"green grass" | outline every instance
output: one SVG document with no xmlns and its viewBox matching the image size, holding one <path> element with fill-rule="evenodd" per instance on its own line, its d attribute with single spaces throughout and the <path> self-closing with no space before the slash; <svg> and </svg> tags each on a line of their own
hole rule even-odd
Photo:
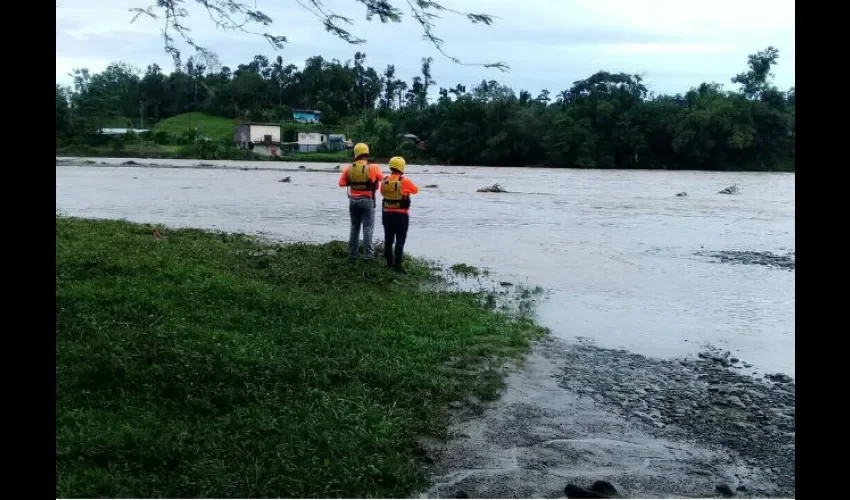
<svg viewBox="0 0 850 500">
<path fill-rule="evenodd" d="M 56 155 L 73 156 L 112 157 L 145 158 L 180 158 L 180 151 L 181 147 L 176 145 L 165 145 L 148 142 L 133 142 L 125 144 L 122 149 L 116 150 L 109 145 L 98 146 L 78 145 L 65 146 L 56 148 Z"/>
<path fill-rule="evenodd" d="M 396 275 L 377 264 L 349 266 L 344 244 L 269 246 L 244 236 L 160 228 L 162 239 L 155 239 L 150 225 L 56 217 L 56 497 L 403 497 L 424 486 L 424 456 L 415 439 L 421 435 L 444 436 L 447 404 L 472 398 L 495 399 L 501 387 L 502 373 L 494 363 L 519 358 L 542 331 L 526 319 L 514 319 L 484 309 L 475 294 L 428 291 L 438 278 L 426 264 L 411 260 L 408 275 Z"/>
<path fill-rule="evenodd" d="M 467 276 L 480 276 L 480 271 L 477 267 L 468 265 L 463 263 L 459 263 L 454 265 L 450 267 L 451 270 L 460 275 Z"/>
<path fill-rule="evenodd" d="M 198 112 L 186 113 L 162 120 L 153 127 L 153 131 L 163 131 L 176 137 L 193 128 L 197 128 L 200 134 L 209 138 L 215 141 L 234 141 L 234 137 L 236 121 L 229 119 L 206 114 Z"/>
<path fill-rule="evenodd" d="M 223 158 L 208 158 L 192 154 L 186 147 L 175 145 L 163 145 L 147 142 L 141 144 L 137 142 L 127 143 L 122 149 L 116 150 L 109 146 L 87 146 L 75 145 L 56 148 L 56 154 L 64 156 L 118 157 L 135 158 L 170 159 L 231 159 L 235 160 L 270 161 L 331 163 L 343 164 L 350 163 L 353 159 L 351 153 L 347 151 L 294 153 L 276 157 L 259 154 L 247 158 L 248 154 L 246 150 L 233 150 L 230 157 L 223 151 Z M 378 158 L 373 161 L 386 163 L 387 159 Z"/>
<path fill-rule="evenodd" d="M 353 157 L 351 151 L 340 151 L 338 152 L 315 152 L 293 153 L 281 157 L 281 161 L 297 161 L 310 162 L 349 163 L 353 161 Z"/>
<path fill-rule="evenodd" d="M 186 147 L 175 145 L 161 145 L 147 142 L 142 145 L 135 143 L 127 143 L 121 150 L 116 150 L 109 146 L 87 146 L 75 145 L 56 148 L 56 155 L 67 156 L 115 157 L 163 159 L 222 159 L 264 161 L 306 162 L 325 163 L 335 163 L 339 164 L 350 163 L 353 159 L 349 152 L 307 153 L 295 153 L 283 156 L 273 157 L 260 154 L 249 155 L 248 151 L 242 150 L 222 151 L 222 158 L 208 158 L 194 154 Z"/>
</svg>

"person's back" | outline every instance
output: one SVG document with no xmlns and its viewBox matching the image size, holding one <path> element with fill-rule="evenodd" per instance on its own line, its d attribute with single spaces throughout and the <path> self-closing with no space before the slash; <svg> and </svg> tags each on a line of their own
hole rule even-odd
<svg viewBox="0 0 850 500">
<path fill-rule="evenodd" d="M 338 186 L 348 188 L 349 204 L 349 210 L 351 225 L 349 241 L 349 259 L 357 259 L 359 252 L 360 228 L 363 227 L 364 256 L 366 260 L 374 259 L 373 237 L 375 202 L 375 193 L 384 177 L 379 166 L 368 161 L 369 148 L 366 144 L 360 143 L 354 146 L 355 161 L 344 168 L 339 179 Z"/>
<path fill-rule="evenodd" d="M 383 177 L 379 164 L 370 163 L 366 157 L 365 159 L 357 160 L 353 163 L 345 166 L 341 174 L 339 181 L 339 187 L 349 187 L 349 198 L 364 198 L 375 199 L 374 194 Z"/>
<path fill-rule="evenodd" d="M 382 222 L 385 233 L 385 256 L 388 266 L 400 272 L 404 272 L 403 261 L 403 255 L 409 224 L 409 213 L 411 202 L 411 196 L 419 192 L 418 186 L 410 179 L 404 175 L 406 163 L 402 157 L 393 157 L 388 164 L 392 173 L 383 180 L 381 185 L 382 203 Z"/>
</svg>

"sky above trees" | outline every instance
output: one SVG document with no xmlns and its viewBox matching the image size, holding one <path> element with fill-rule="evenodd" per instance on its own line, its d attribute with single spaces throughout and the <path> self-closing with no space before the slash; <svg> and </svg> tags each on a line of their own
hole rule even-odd
<svg viewBox="0 0 850 500">
<path fill-rule="evenodd" d="M 728 76 L 737 73 L 748 54 L 772 44 L 782 52 L 781 63 L 773 69 L 776 85 L 781 88 L 795 86 L 795 2 L 791 0 L 716 0 L 712 2 L 656 0 L 641 2 L 618 0 L 484 0 L 444 0 L 445 5 L 459 10 L 488 13 L 497 18 L 492 26 L 473 25 L 463 18 L 447 15 L 436 21 L 435 34 L 444 40 L 447 52 L 468 62 L 504 61 L 511 67 L 509 74 L 476 66 L 457 66 L 439 55 L 410 18 L 398 25 L 366 21 L 364 7 L 353 0 L 325 0 L 326 7 L 355 19 L 354 33 L 368 42 L 354 47 L 324 31 L 319 21 L 294 0 L 256 0 L 256 6 L 275 21 L 269 32 L 286 35 L 289 42 L 282 51 L 275 51 L 264 38 L 216 29 L 200 6 L 189 0 L 185 6 L 192 15 L 187 24 L 195 41 L 215 51 L 223 64 L 234 66 L 260 52 L 301 66 L 312 55 L 348 60 L 357 49 L 368 54 L 370 64 L 377 68 L 393 63 L 400 77 L 409 78 L 419 73 L 421 57 L 434 56 L 433 77 L 442 84 L 469 83 L 492 78 L 519 90 L 560 89 L 599 70 L 645 74 L 647 87 L 657 93 L 677 93 L 709 80 L 734 88 Z M 58 0 L 56 11 L 56 83 L 69 84 L 71 69 L 84 67 L 101 72 L 110 62 L 121 61 L 143 68 L 154 61 L 167 70 L 174 65 L 162 47 L 161 22 L 142 17 L 131 25 L 132 7 L 147 7 L 151 0 Z M 185 57 L 192 55 L 189 47 L 183 46 Z"/>
</svg>

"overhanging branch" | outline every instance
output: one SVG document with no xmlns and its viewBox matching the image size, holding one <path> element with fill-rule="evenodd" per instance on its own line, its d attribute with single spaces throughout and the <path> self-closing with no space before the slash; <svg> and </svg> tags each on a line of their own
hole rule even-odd
<svg viewBox="0 0 850 500">
<path fill-rule="evenodd" d="M 276 49 L 280 50 L 288 41 L 285 36 L 251 29 L 251 25 L 273 26 L 272 18 L 253 7 L 235 0 L 192 0 L 204 7 L 211 22 L 218 28 L 264 37 Z M 190 35 L 190 30 L 184 23 L 191 16 L 184 7 L 186 0 L 157 0 L 147 8 L 132 8 L 133 15 L 131 23 L 143 15 L 152 19 L 163 20 L 164 24 L 162 31 L 165 49 L 172 57 L 176 65 L 180 67 L 181 52 L 176 46 L 172 33 L 176 33 L 183 41 L 198 52 L 210 55 L 210 50 L 196 43 Z M 486 63 L 467 63 L 447 53 L 443 46 L 443 41 L 434 34 L 432 20 L 440 17 L 433 11 L 445 12 L 465 17 L 473 24 L 492 25 L 494 17 L 490 15 L 464 12 L 449 8 L 434 0 L 405 0 L 413 17 L 423 30 L 423 38 L 429 41 L 440 54 L 457 64 L 493 68 L 506 72 L 509 68 L 504 62 Z M 321 0 L 294 0 L 298 5 L 316 17 L 328 32 L 350 44 L 361 44 L 367 41 L 350 32 L 345 26 L 352 26 L 354 22 L 350 18 L 330 12 Z M 375 16 L 383 23 L 402 21 L 402 13 L 388 0 L 354 0 L 366 7 L 366 19 L 370 22 Z"/>
</svg>

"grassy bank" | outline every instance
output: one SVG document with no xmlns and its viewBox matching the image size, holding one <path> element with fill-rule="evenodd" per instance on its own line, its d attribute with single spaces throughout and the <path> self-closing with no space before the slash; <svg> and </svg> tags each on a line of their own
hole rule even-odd
<svg viewBox="0 0 850 500">
<path fill-rule="evenodd" d="M 138 135 L 134 133 L 123 136 L 86 136 L 57 138 L 56 154 L 61 156 L 84 157 L 106 157 L 168 159 L 275 161 L 339 163 L 351 162 L 352 156 L 351 151 L 317 152 L 288 152 L 274 157 L 239 149 L 234 140 L 235 126 L 241 121 L 195 112 L 191 112 L 168 118 L 155 124 L 150 131 Z M 288 140 L 295 140 L 299 131 L 312 131 L 333 132 L 329 128 L 322 125 L 283 123 L 281 127 L 282 134 L 291 136 Z M 418 152 L 407 151 L 403 154 L 410 163 L 433 163 L 433 160 L 420 156 Z M 341 126 L 335 130 L 356 130 L 357 121 Z M 114 118 L 113 122 L 127 126 L 127 118 Z M 386 162 L 388 157 L 375 160 Z M 383 125 L 387 120 L 378 120 Z"/>
<path fill-rule="evenodd" d="M 152 129 L 155 132 L 163 132 L 175 136 L 179 136 L 189 130 L 197 130 L 200 135 L 208 138 L 214 141 L 228 141 L 232 142 L 234 139 L 235 127 L 238 122 L 234 120 L 210 115 L 203 113 L 195 112 L 191 112 L 168 118 L 157 123 Z"/>
<path fill-rule="evenodd" d="M 308 162 L 323 163 L 334 163 L 339 164 L 351 162 L 353 158 L 349 152 L 328 152 L 298 153 L 289 155 L 269 156 L 235 148 L 214 150 L 211 152 L 205 151 L 200 154 L 197 148 L 173 145 L 160 145 L 149 143 L 145 146 L 131 143 L 126 147 L 117 149 L 106 146 L 69 146 L 56 148 L 56 155 L 68 157 L 131 158 L 154 159 L 186 159 L 209 160 L 264 161 Z"/>
<path fill-rule="evenodd" d="M 486 309 L 475 294 L 427 291 L 425 285 L 437 277 L 423 262 L 412 262 L 409 275 L 399 276 L 377 265 L 347 266 L 343 244 L 275 246 L 261 244 L 249 238 L 191 230 L 165 231 L 155 240 L 151 226 L 56 217 L 56 496 L 61 497 L 324 497 L 406 496 L 424 483 L 423 456 L 415 440 L 420 435 L 443 435 L 447 421 L 444 408 L 455 401 L 496 398 L 502 379 L 492 362 L 520 356 L 541 330 L 526 320 L 514 320 Z"/>
<path fill-rule="evenodd" d="M 157 145 L 153 144 L 152 147 L 133 145 L 118 150 L 108 147 L 76 146 L 56 147 L 56 155 L 66 157 L 127 158 L 156 159 L 234 160 L 239 161 L 269 161 L 343 164 L 350 163 L 353 159 L 351 153 L 346 151 L 336 152 L 318 152 L 298 153 L 273 157 L 259 154 L 254 154 L 250 151 L 235 149 L 217 151 L 213 154 L 199 154 L 191 148 L 167 145 Z M 434 160 L 411 157 L 406 157 L 408 163 L 428 164 Z M 376 158 L 372 160 L 381 163 L 387 164 L 388 158 Z"/>
<path fill-rule="evenodd" d="M 137 142 L 135 143 L 127 143 L 123 148 L 116 148 L 106 145 L 101 146 L 79 145 L 62 146 L 56 148 L 56 154 L 64 156 L 120 157 L 157 158 L 180 158 L 180 147 L 175 145 L 165 145 L 148 142 Z"/>
</svg>

